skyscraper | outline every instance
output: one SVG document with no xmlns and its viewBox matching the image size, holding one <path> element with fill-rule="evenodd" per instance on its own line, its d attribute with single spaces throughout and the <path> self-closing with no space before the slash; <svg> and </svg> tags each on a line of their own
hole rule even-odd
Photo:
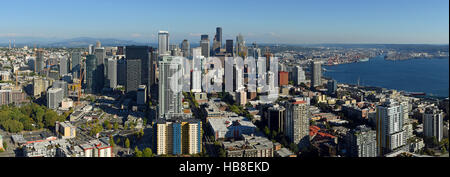
<svg viewBox="0 0 450 177">
<path fill-rule="evenodd" d="M 158 51 L 159 55 L 168 55 L 169 53 L 169 32 L 167 31 L 159 31 L 158 36 Z"/>
<path fill-rule="evenodd" d="M 47 104 L 48 108 L 53 109 L 57 109 L 62 101 L 63 99 L 63 89 L 59 88 L 49 88 L 47 94 Z"/>
<path fill-rule="evenodd" d="M 90 44 L 88 47 L 88 54 L 90 55 L 94 54 L 94 45 Z"/>
<path fill-rule="evenodd" d="M 217 27 L 216 30 L 216 34 L 213 41 L 213 51 L 214 55 L 218 53 L 220 53 L 220 51 L 222 47 L 222 29 L 221 27 Z"/>
<path fill-rule="evenodd" d="M 232 57 L 233 55 L 233 40 L 226 40 L 226 53 L 231 54 Z"/>
<path fill-rule="evenodd" d="M 86 58 L 86 85 L 85 89 L 86 93 L 91 94 L 100 92 L 99 91 L 99 87 L 102 87 L 103 85 L 104 84 L 100 85 L 98 80 L 103 78 L 101 77 L 100 76 L 101 72 L 98 72 L 97 59 L 95 55 L 87 55 Z"/>
<path fill-rule="evenodd" d="M 63 91 L 63 96 L 64 98 L 68 97 L 68 83 L 64 81 L 60 80 L 55 81 L 53 82 L 53 86 L 51 87 L 56 88 L 61 88 Z"/>
<path fill-rule="evenodd" d="M 244 57 L 247 56 L 247 47 L 245 45 L 245 41 L 243 36 L 241 35 L 243 34 L 239 34 L 236 38 L 236 47 L 235 49 L 236 51 L 235 55 L 238 56 Z"/>
<path fill-rule="evenodd" d="M 217 27 L 216 30 L 216 37 L 215 35 L 216 41 L 220 42 L 219 43 L 221 47 L 222 45 L 222 28 L 221 27 Z"/>
<path fill-rule="evenodd" d="M 202 56 L 206 57 L 207 59 L 210 55 L 210 42 L 208 36 L 209 35 L 201 35 L 200 48 L 201 46 L 202 52 Z"/>
<path fill-rule="evenodd" d="M 117 60 L 117 85 L 125 86 L 126 84 L 126 60 L 124 58 L 120 58 L 122 59 Z"/>
<path fill-rule="evenodd" d="M 321 76 L 322 78 L 322 71 L 321 62 L 317 61 L 313 62 L 312 61 L 311 68 L 311 87 L 316 87 L 322 85 Z"/>
<path fill-rule="evenodd" d="M 147 90 L 146 85 L 139 85 L 139 88 L 138 88 L 136 101 L 138 105 L 145 105 L 147 101 Z"/>
<path fill-rule="evenodd" d="M 35 69 L 34 71 L 39 74 L 43 74 L 44 68 L 44 61 L 43 50 L 38 50 L 36 52 L 36 56 Z"/>
<path fill-rule="evenodd" d="M 181 45 L 181 50 L 183 54 L 183 57 L 187 57 L 191 56 L 190 53 L 190 45 L 187 39 L 184 39 Z"/>
<path fill-rule="evenodd" d="M 279 132 L 283 132 L 285 131 L 284 128 L 286 117 L 285 118 L 286 113 L 286 109 L 282 106 L 278 105 L 274 105 L 273 107 L 269 107 L 267 111 L 267 115 L 268 127 L 271 131 L 274 130 Z"/>
<path fill-rule="evenodd" d="M 327 84 L 328 93 L 329 95 L 333 95 L 336 94 L 337 86 L 336 80 L 329 80 Z"/>
<path fill-rule="evenodd" d="M 164 114 L 178 114 L 182 113 L 182 79 L 183 75 L 182 68 L 183 70 L 182 61 L 180 57 L 164 56 L 159 62 L 160 71 L 159 74 L 159 108 L 158 117 L 163 119 L 166 115 Z"/>
<path fill-rule="evenodd" d="M 141 60 L 139 59 L 126 58 L 126 83 L 125 87 L 126 89 L 126 93 L 132 97 L 136 98 L 137 91 L 141 82 Z"/>
<path fill-rule="evenodd" d="M 376 120 L 378 154 L 383 155 L 393 151 L 405 145 L 406 144 L 406 140 L 404 135 L 405 131 L 403 129 L 403 115 L 402 107 L 399 103 L 389 99 L 381 105 L 377 107 Z"/>
<path fill-rule="evenodd" d="M 347 152 L 347 155 L 351 157 L 377 157 L 377 154 L 378 156 L 377 150 L 376 131 L 372 130 L 364 125 L 360 125 L 355 129 L 353 129 L 347 133 L 344 139 L 345 139 L 346 148 Z"/>
<path fill-rule="evenodd" d="M 305 83 L 306 82 L 305 71 L 301 68 L 303 67 L 298 66 L 294 66 L 292 70 L 292 77 L 295 85 L 297 85 L 297 86 L 301 84 L 301 83 Z"/>
<path fill-rule="evenodd" d="M 256 59 L 257 59 L 262 56 L 261 53 L 261 49 L 257 47 L 259 46 L 256 45 L 256 43 L 253 43 L 251 47 L 248 52 L 248 56 L 250 57 L 250 56 Z"/>
<path fill-rule="evenodd" d="M 444 118 L 443 112 L 436 106 L 432 107 L 427 107 L 423 115 L 423 130 L 424 136 L 429 138 L 434 137 L 435 137 L 438 142 L 442 141 L 443 137 L 443 116 Z"/>
<path fill-rule="evenodd" d="M 150 62 L 150 50 L 148 46 L 126 46 L 126 52 L 125 52 L 127 60 L 130 59 L 139 59 L 141 63 L 140 64 L 141 69 L 140 76 L 141 79 L 139 85 L 142 84 L 146 85 L 149 83 L 149 79 L 151 71 Z"/>
<path fill-rule="evenodd" d="M 305 101 L 301 101 L 297 99 L 293 99 L 286 103 L 286 120 L 284 126 L 285 134 L 291 142 L 296 144 L 301 149 L 308 146 L 310 141 L 309 132 L 309 116 L 308 105 Z"/>
<path fill-rule="evenodd" d="M 96 82 L 98 82 L 100 88 L 104 86 L 104 78 L 106 78 L 106 68 L 105 63 L 104 61 L 106 56 L 105 51 L 106 50 L 102 47 L 101 46 L 100 42 L 97 41 L 97 43 L 96 47 L 94 51 L 94 55 L 96 56 L 97 62 L 97 71 L 100 75 L 97 76 L 98 78 Z"/>
<path fill-rule="evenodd" d="M 109 88 L 115 88 L 117 85 L 117 60 L 113 59 L 114 58 L 110 58 L 107 60 L 108 70 L 107 77 L 106 81 Z"/>
<path fill-rule="evenodd" d="M 124 46 L 118 46 L 117 48 L 116 55 L 124 55 Z"/>
<path fill-rule="evenodd" d="M 71 56 L 71 63 L 72 63 L 71 65 L 72 69 L 71 67 L 71 72 L 72 72 L 74 77 L 79 78 L 79 75 L 81 67 L 81 53 L 79 52 L 73 52 Z"/>
<path fill-rule="evenodd" d="M 67 58 L 64 57 L 60 59 L 59 69 L 60 73 L 59 72 L 60 76 L 66 75 L 68 72 L 68 63 Z"/>
</svg>

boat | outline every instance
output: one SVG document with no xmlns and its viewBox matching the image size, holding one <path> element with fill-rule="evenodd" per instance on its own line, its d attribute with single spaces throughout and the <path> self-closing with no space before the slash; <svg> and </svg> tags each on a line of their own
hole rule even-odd
<svg viewBox="0 0 450 177">
<path fill-rule="evenodd" d="M 360 59 L 359 62 L 365 62 L 369 61 L 369 58 L 362 58 L 364 59 Z"/>
</svg>

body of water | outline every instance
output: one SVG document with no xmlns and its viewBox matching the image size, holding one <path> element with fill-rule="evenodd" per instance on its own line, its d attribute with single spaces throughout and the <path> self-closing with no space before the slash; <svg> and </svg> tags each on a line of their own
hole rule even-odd
<svg viewBox="0 0 450 177">
<path fill-rule="evenodd" d="M 391 89 L 402 90 L 410 92 L 424 92 L 428 95 L 447 97 L 449 96 L 449 59 L 415 59 L 396 61 L 384 60 L 384 56 L 378 56 L 367 62 L 362 62 L 329 66 L 323 66 L 326 70 L 323 75 L 338 81 L 338 83 L 353 84 L 357 84 L 359 77 L 360 81 L 360 85 L 381 87 Z"/>
</svg>

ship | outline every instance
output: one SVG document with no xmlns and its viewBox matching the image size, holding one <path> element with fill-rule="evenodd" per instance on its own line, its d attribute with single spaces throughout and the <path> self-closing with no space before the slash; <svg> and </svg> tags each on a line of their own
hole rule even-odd
<svg viewBox="0 0 450 177">
<path fill-rule="evenodd" d="M 369 61 L 369 58 L 362 58 L 364 59 L 360 59 L 359 62 L 365 62 Z"/>
</svg>

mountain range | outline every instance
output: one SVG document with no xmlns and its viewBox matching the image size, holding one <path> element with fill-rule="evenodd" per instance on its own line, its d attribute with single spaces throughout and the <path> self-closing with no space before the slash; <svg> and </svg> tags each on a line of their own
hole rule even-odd
<svg viewBox="0 0 450 177">
<path fill-rule="evenodd" d="M 41 38 L 16 39 L 16 47 L 31 46 L 37 45 L 39 47 L 66 47 L 71 48 L 82 47 L 86 47 L 91 44 L 95 45 L 97 41 L 101 42 L 102 46 L 116 46 L 139 45 L 143 45 L 156 46 L 155 44 L 138 42 L 130 40 L 126 40 L 110 38 L 101 38 L 81 37 L 76 38 L 66 39 L 39 39 Z M 0 46 L 7 47 L 9 46 L 9 39 L 0 39 Z"/>
</svg>

